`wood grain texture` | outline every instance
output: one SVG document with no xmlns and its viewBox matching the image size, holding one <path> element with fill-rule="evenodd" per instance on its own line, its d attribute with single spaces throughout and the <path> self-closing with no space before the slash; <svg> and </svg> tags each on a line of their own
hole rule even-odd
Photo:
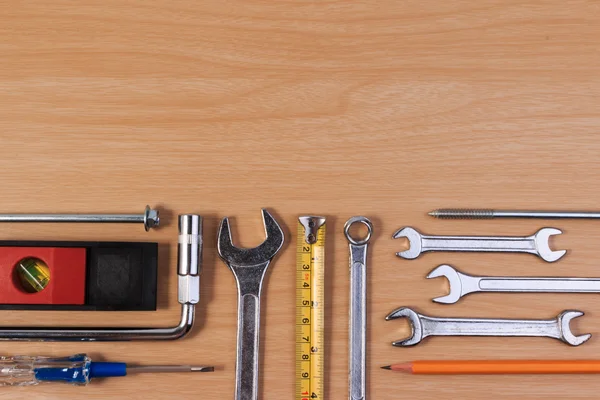
<svg viewBox="0 0 600 400">
<path fill-rule="evenodd" d="M 205 363 L 219 366 L 215 374 L 130 377 L 97 383 L 87 388 L 47 387 L 1 389 L 0 399 L 199 399 L 227 399 L 233 397 L 235 356 L 236 290 L 232 275 L 216 256 L 214 235 L 219 218 L 232 215 L 237 243 L 252 247 L 263 239 L 259 207 L 268 207 L 294 233 L 298 214 L 315 213 L 328 215 L 327 292 L 328 398 L 347 399 L 348 249 L 341 227 L 349 216 L 363 214 L 374 220 L 375 232 L 369 260 L 369 399 L 508 399 L 597 399 L 597 377 L 409 377 L 380 370 L 378 366 L 415 359 L 543 359 L 600 358 L 600 341 L 596 339 L 577 349 L 549 339 L 436 338 L 412 349 L 392 349 L 390 342 L 408 333 L 406 323 L 384 321 L 384 316 L 398 306 L 409 305 L 434 316 L 551 318 L 567 307 L 587 311 L 574 328 L 600 337 L 600 297 L 592 295 L 474 295 L 453 306 L 434 305 L 429 300 L 445 291 L 444 283 L 423 278 L 438 263 L 451 263 L 467 273 L 497 275 L 598 276 L 600 225 L 587 221 L 435 221 L 424 214 L 435 207 L 472 206 L 506 208 L 598 209 L 600 70 L 600 6 L 597 1 L 572 0 L 392 1 L 142 0 L 22 1 L 0 1 L 0 115 L 2 212 L 140 212 L 146 203 L 163 207 L 165 228 L 146 234 L 141 227 L 82 225 L 2 225 L 0 239 L 97 240 L 145 240 L 161 242 L 159 312 L 153 313 L 2 312 L 2 324 L 168 325 L 176 322 L 176 213 L 199 213 L 205 216 L 205 254 L 199 322 L 191 338 L 174 343 L 0 343 L 0 353 L 60 355 L 86 351 L 95 357 L 143 363 Z M 290 399 L 294 388 L 294 237 L 288 235 L 288 243 L 269 271 L 263 299 L 261 399 Z M 556 246 L 573 250 L 566 258 L 552 265 L 526 255 L 429 254 L 411 262 L 394 257 L 400 245 L 390 235 L 405 224 L 433 234 L 529 234 L 546 224 L 566 231 L 554 241 Z"/>
</svg>

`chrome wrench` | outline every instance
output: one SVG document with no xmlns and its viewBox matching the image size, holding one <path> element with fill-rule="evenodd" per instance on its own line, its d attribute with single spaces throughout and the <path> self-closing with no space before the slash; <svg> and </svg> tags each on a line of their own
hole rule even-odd
<svg viewBox="0 0 600 400">
<path fill-rule="evenodd" d="M 413 334 L 407 339 L 396 341 L 391 344 L 395 346 L 403 347 L 416 345 L 429 336 L 490 336 L 513 337 L 545 337 L 557 339 L 572 346 L 579 346 L 590 339 L 591 334 L 576 336 L 571 332 L 569 323 L 573 319 L 583 315 L 582 311 L 570 310 L 563 311 L 557 318 L 549 320 L 524 320 L 460 318 L 437 318 L 422 315 L 409 308 L 403 307 L 394 311 L 387 316 L 386 321 L 401 318 L 408 318 Z"/>
<path fill-rule="evenodd" d="M 398 256 L 406 259 L 415 259 L 422 253 L 430 251 L 469 252 L 513 252 L 533 254 L 548 262 L 556 262 L 566 254 L 566 250 L 552 251 L 549 246 L 549 238 L 554 235 L 562 234 L 561 230 L 554 228 L 542 228 L 533 235 L 526 237 L 496 236 L 437 236 L 423 235 L 411 227 L 406 227 L 399 230 L 393 235 L 394 239 L 405 237 L 409 241 L 410 249 L 397 253 Z"/>
<path fill-rule="evenodd" d="M 366 400 L 366 347 L 367 305 L 366 301 L 367 289 L 366 269 L 367 265 L 367 249 L 373 230 L 371 221 L 365 217 L 357 216 L 349 219 L 344 226 L 344 233 L 349 243 L 350 257 L 349 261 L 350 273 L 350 304 L 349 327 L 349 400 Z M 355 223 L 363 223 L 367 228 L 367 233 L 365 237 L 357 240 L 349 233 L 350 227 Z"/>
<path fill-rule="evenodd" d="M 471 293 L 480 292 L 519 292 L 524 293 L 528 292 L 565 293 L 600 293 L 600 278 L 565 278 L 537 277 L 496 277 L 474 276 L 462 273 L 449 265 L 440 265 L 432 271 L 427 277 L 428 279 L 440 277 L 445 277 L 448 279 L 450 290 L 448 295 L 433 299 L 434 302 L 446 304 L 451 304 L 455 303 L 462 297 Z"/>
<path fill-rule="evenodd" d="M 250 249 L 239 248 L 233 245 L 228 218 L 223 218 L 219 229 L 217 246 L 219 255 L 231 270 L 235 276 L 238 292 L 238 321 L 235 400 L 256 400 L 258 396 L 259 354 L 260 302 L 260 298 L 263 280 L 270 262 L 281 248 L 284 242 L 284 233 L 279 225 L 267 210 L 263 209 L 262 211 L 266 237 L 265 241 L 257 247 Z"/>
</svg>

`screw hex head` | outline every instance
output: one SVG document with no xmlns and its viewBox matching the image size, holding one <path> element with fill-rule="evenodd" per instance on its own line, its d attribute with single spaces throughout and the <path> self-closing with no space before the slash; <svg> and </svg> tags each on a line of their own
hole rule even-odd
<svg viewBox="0 0 600 400">
<path fill-rule="evenodd" d="M 159 211 L 157 210 L 152 209 L 148 206 L 146 206 L 144 216 L 144 227 L 146 231 L 148 231 L 152 228 L 158 227 L 160 224 Z"/>
</svg>

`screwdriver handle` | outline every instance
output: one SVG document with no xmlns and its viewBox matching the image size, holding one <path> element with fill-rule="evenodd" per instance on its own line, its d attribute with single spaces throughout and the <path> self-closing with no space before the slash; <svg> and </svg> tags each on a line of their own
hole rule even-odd
<svg viewBox="0 0 600 400">
<path fill-rule="evenodd" d="M 43 382 L 61 382 L 81 386 L 89 384 L 92 377 L 111 376 L 124 376 L 126 372 L 126 365 L 121 363 L 92 363 L 91 359 L 85 354 L 78 354 L 73 356 L 58 358 L 52 357 L 26 356 L 0 357 L 0 386 L 25 386 L 36 385 Z"/>
</svg>

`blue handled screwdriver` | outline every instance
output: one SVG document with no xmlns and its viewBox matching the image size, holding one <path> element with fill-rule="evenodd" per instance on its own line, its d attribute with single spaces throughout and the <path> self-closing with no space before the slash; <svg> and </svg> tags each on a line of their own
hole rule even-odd
<svg viewBox="0 0 600 400">
<path fill-rule="evenodd" d="M 147 366 L 129 365 L 125 363 L 113 362 L 94 362 L 85 354 L 78 354 L 73 356 L 60 358 L 48 357 L 34 357 L 26 356 L 0 357 L 0 386 L 26 386 L 35 385 L 46 382 L 59 382 L 82 386 L 89 384 L 93 378 L 122 377 L 134 373 L 164 373 L 187 372 L 214 372 L 214 366 L 197 366 L 181 365 Z"/>
</svg>

